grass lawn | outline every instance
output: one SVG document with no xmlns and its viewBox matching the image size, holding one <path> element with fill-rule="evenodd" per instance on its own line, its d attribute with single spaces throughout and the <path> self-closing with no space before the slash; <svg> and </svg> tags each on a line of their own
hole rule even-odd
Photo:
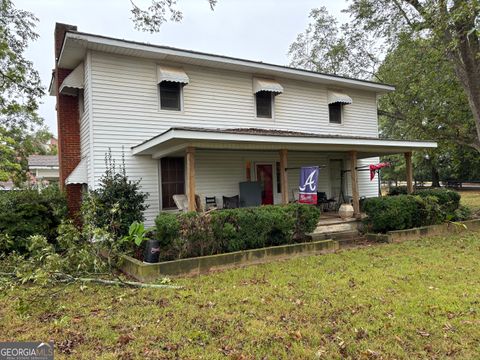
<svg viewBox="0 0 480 360">
<path fill-rule="evenodd" d="M 475 213 L 476 213 L 480 212 L 480 191 L 459 191 L 459 192 L 461 196 L 461 201 L 462 205 L 464 205 L 470 208 Z"/>
<path fill-rule="evenodd" d="M 84 288 L 77 285 L 47 290 L 36 287 L 26 287 L 0 294 L 0 340 L 56 340 L 56 358 L 97 359 L 175 359 L 249 359 L 382 358 L 386 359 L 437 358 L 480 358 L 480 233 L 466 233 L 461 235 L 431 238 L 397 244 L 381 245 L 341 251 L 334 254 L 307 257 L 174 281 L 186 287 L 180 290 L 134 289 L 90 285 Z"/>
</svg>

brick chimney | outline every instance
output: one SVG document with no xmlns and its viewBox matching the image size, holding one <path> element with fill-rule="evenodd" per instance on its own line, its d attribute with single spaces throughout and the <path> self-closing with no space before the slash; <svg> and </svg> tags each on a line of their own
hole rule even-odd
<svg viewBox="0 0 480 360">
<path fill-rule="evenodd" d="M 66 32 L 70 30 L 76 31 L 77 27 L 72 25 L 56 23 L 54 35 L 55 47 L 55 77 L 56 101 L 58 136 L 59 176 L 60 188 L 66 191 L 69 214 L 72 218 L 77 218 L 81 203 L 81 184 L 73 184 L 65 185 L 65 180 L 80 162 L 80 127 L 78 101 L 78 97 L 65 95 L 60 94 L 59 89 L 63 81 L 73 69 L 59 68 L 58 61 L 62 48 Z"/>
</svg>

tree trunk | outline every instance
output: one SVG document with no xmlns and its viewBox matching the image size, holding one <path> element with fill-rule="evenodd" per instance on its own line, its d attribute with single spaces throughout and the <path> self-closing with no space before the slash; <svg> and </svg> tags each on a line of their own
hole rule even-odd
<svg viewBox="0 0 480 360">
<path fill-rule="evenodd" d="M 455 72 L 468 98 L 468 100 L 476 126 L 476 138 L 470 146 L 480 152 L 480 56 L 480 48 L 479 39 L 475 31 L 470 34 L 468 30 L 475 27 L 475 18 L 462 20 L 454 25 L 455 29 L 455 33 L 460 34 L 453 39 L 457 43 L 454 49 L 448 51 L 449 58 L 453 61 Z M 451 37 L 447 36 L 445 40 L 447 49 L 452 48 Z"/>
<path fill-rule="evenodd" d="M 433 165 L 431 169 L 432 171 L 432 187 L 440 187 L 440 180 L 439 173 L 436 167 L 434 166 Z"/>
</svg>

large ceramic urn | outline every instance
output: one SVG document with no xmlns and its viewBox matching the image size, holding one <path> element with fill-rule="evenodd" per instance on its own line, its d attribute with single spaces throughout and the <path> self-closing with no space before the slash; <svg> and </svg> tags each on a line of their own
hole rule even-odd
<svg viewBox="0 0 480 360">
<path fill-rule="evenodd" d="M 352 217 L 354 213 L 353 205 L 344 203 L 344 204 L 341 205 L 339 209 L 339 216 L 343 219 L 347 219 Z"/>
</svg>

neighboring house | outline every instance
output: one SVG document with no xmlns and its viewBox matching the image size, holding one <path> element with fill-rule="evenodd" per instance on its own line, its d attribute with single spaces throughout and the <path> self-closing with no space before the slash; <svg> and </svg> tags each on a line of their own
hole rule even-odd
<svg viewBox="0 0 480 360">
<path fill-rule="evenodd" d="M 59 162 L 58 155 L 30 155 L 28 158 L 28 170 L 30 174 L 30 183 L 38 185 L 44 185 L 59 181 Z"/>
<path fill-rule="evenodd" d="M 8 180 L 10 181 L 0 181 L 0 191 L 6 191 L 15 190 L 16 188 L 16 187 L 13 182 L 13 181 Z"/>
<path fill-rule="evenodd" d="M 105 169 L 104 155 L 110 148 L 114 158 L 120 160 L 124 150 L 127 175 L 132 179 L 141 179 L 142 190 L 149 193 L 147 219 L 150 224 L 160 211 L 174 207 L 172 194 L 188 194 L 190 210 L 195 208 L 193 193 L 199 194 L 203 202 L 206 196 L 215 197 L 218 205 L 222 207 L 222 196 L 239 195 L 239 182 L 261 179 L 264 185 L 263 204 L 291 202 L 298 184 L 300 166 L 320 165 L 319 190 L 327 193 L 328 197 L 338 197 L 341 189 L 352 197 L 358 215 L 358 196 L 378 196 L 378 181 L 370 181 L 368 171 L 343 172 L 342 182 L 342 171 L 378 162 L 380 155 L 405 153 L 410 165 L 412 150 L 437 147 L 435 142 L 378 139 L 377 97 L 395 90 L 393 86 L 241 59 L 142 43 L 78 32 L 75 26 L 57 24 L 55 31 L 56 66 L 50 88 L 51 95 L 57 95 L 57 109 L 61 184 L 65 184 L 71 210 L 79 209 L 82 187 L 95 188 Z"/>
</svg>

